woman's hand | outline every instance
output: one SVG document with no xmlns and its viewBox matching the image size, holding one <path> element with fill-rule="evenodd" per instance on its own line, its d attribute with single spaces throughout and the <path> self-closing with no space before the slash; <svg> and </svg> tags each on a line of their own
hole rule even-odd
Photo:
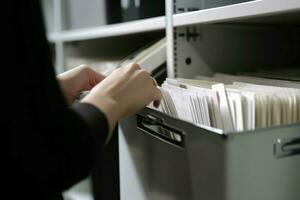
<svg viewBox="0 0 300 200">
<path fill-rule="evenodd" d="M 64 94 L 66 99 L 67 99 L 68 103 L 73 103 L 77 96 L 83 91 L 90 90 L 105 78 L 105 76 L 101 74 L 98 73 L 88 66 L 86 65 L 81 65 L 73 69 L 58 75 L 57 78 Z"/>
<path fill-rule="evenodd" d="M 148 72 L 142 69 L 136 64 L 129 64 L 113 71 L 112 73 L 99 84 L 93 88 L 89 94 L 82 99 L 82 103 L 83 102 L 89 103 L 99 108 L 107 117 L 109 124 L 110 130 L 112 130 L 115 124 L 119 119 L 133 114 L 146 106 L 151 102 L 154 101 L 154 105 L 158 107 L 161 96 L 161 92 L 156 86 L 153 80 Z"/>
</svg>

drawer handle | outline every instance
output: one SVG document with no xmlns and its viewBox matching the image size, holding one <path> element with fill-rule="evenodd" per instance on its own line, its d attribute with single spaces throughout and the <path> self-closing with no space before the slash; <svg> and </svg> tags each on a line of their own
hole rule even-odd
<svg viewBox="0 0 300 200">
<path fill-rule="evenodd" d="M 275 155 L 278 157 L 285 157 L 300 154 L 300 137 L 296 138 L 282 139 L 277 139 L 275 146 Z"/>
<path fill-rule="evenodd" d="M 180 148 L 184 148 L 184 141 L 185 139 L 183 131 L 180 130 L 169 126 L 165 124 L 163 120 L 159 117 L 148 114 L 147 115 L 137 114 L 137 127 L 144 132 L 164 142 Z"/>
</svg>

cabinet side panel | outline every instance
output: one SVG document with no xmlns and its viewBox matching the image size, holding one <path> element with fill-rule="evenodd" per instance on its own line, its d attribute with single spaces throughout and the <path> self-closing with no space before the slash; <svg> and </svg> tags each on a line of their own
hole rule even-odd
<svg viewBox="0 0 300 200">
<path fill-rule="evenodd" d="M 282 140 L 300 138 L 300 125 L 293 125 L 291 126 L 258 130 L 251 134 L 243 134 L 234 136 L 228 140 L 228 150 L 227 171 L 228 199 L 233 200 L 263 199 L 266 200 L 280 200 L 284 199 L 293 200 L 298 200 L 300 197 L 300 192 L 299 188 L 300 182 L 300 175 L 299 171 L 300 167 L 300 154 L 296 155 L 278 158 L 275 154 L 275 145 L 279 139 Z"/>
</svg>

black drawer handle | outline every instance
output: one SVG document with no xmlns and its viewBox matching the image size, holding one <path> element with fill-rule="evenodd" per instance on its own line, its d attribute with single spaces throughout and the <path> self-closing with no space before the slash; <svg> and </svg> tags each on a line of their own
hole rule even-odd
<svg viewBox="0 0 300 200">
<path fill-rule="evenodd" d="M 161 118 L 148 114 L 147 115 L 137 114 L 137 127 L 144 132 L 164 142 L 180 148 L 184 148 L 185 140 L 185 136 L 183 132 L 183 131 L 177 129 L 169 126 L 165 124 Z"/>
<path fill-rule="evenodd" d="M 277 139 L 275 146 L 275 155 L 278 157 L 285 157 L 300 154 L 300 137 L 296 138 L 282 139 Z"/>
</svg>

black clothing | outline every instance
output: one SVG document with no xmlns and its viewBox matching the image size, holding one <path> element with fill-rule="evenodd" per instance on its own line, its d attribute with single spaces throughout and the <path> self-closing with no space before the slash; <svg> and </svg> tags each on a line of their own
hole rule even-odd
<svg viewBox="0 0 300 200">
<path fill-rule="evenodd" d="M 2 75 L 9 78 L 4 89 L 5 93 L 4 104 L 10 110 L 2 109 L 4 118 L 3 129 L 9 145 L 9 186 L 12 191 L 7 199 L 16 199 L 17 195 L 23 199 L 61 199 L 61 192 L 87 176 L 91 169 L 96 153 L 102 147 L 108 133 L 108 123 L 106 117 L 101 111 L 89 104 L 78 104 L 70 108 L 67 104 L 56 80 L 49 48 L 45 35 L 40 7 L 38 0 L 26 1 L 7 1 L 4 8 L 10 11 L 4 28 L 7 40 L 11 42 L 5 50 L 5 59 L 10 61 L 9 65 L 2 67 Z"/>
</svg>

